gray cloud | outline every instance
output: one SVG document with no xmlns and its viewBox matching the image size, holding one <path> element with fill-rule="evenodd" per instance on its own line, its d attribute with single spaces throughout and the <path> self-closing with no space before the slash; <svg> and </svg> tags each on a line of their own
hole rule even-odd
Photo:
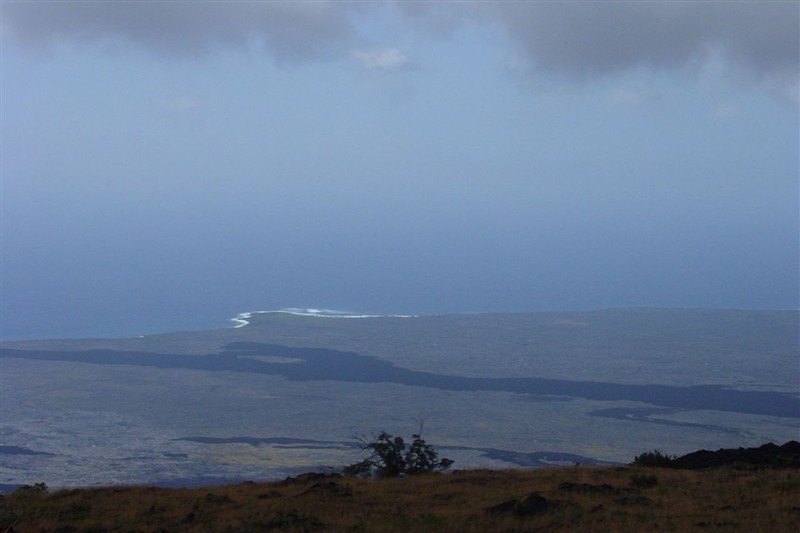
<svg viewBox="0 0 800 533">
<path fill-rule="evenodd" d="M 329 2 L 198 2 L 189 4 L 171 1 L 155 2 L 123 1 L 87 1 L 65 2 L 3 2 L 3 29 L 23 44 L 33 49 L 46 50 L 62 42 L 85 41 L 122 38 L 160 54 L 179 56 L 200 55 L 219 45 L 245 45 L 252 39 L 261 39 L 272 54 L 279 60 L 306 59 L 321 56 L 331 52 L 334 44 L 346 41 L 354 33 L 348 18 L 348 10 Z"/>
<path fill-rule="evenodd" d="M 800 45 L 798 23 L 800 4 L 793 2 L 560 2 L 502 3 L 482 4 L 478 16 L 498 22 L 534 65 L 541 69 L 581 76 L 609 73 L 641 66 L 672 68 L 703 59 L 710 53 L 722 53 L 726 60 L 762 75 L 797 75 Z"/>
<path fill-rule="evenodd" d="M 467 19 L 477 24 L 493 24 L 506 34 L 535 69 L 581 77 L 612 73 L 640 66 L 672 68 L 703 59 L 711 53 L 720 53 L 730 63 L 762 76 L 797 78 L 800 46 L 798 24 L 800 5 L 796 2 L 500 2 L 443 4 L 435 2 L 393 3 L 410 26 L 446 36 Z M 3 28 L 28 46 L 45 49 L 62 41 L 124 38 L 163 55 L 192 55 L 204 53 L 218 45 L 242 45 L 255 38 L 261 40 L 278 60 L 298 60 L 345 53 L 344 45 L 358 39 L 358 29 L 350 17 L 354 10 L 386 9 L 386 3 L 316 2 L 199 2 L 188 5 L 181 2 L 3 2 Z"/>
</svg>

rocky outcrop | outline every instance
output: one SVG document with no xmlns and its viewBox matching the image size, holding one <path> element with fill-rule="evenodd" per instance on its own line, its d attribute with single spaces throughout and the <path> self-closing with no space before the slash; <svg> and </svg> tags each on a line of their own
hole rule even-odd
<svg viewBox="0 0 800 533">
<path fill-rule="evenodd" d="M 678 457 L 672 460 L 670 466 L 674 468 L 689 469 L 698 469 L 737 464 L 779 468 L 800 468 L 800 442 L 790 441 L 780 446 L 770 443 L 754 448 L 720 449 L 716 451 L 701 450 Z"/>
<path fill-rule="evenodd" d="M 521 517 L 530 516 L 547 512 L 550 506 L 548 500 L 537 492 L 532 492 L 524 500 L 520 501 L 516 499 L 509 500 L 490 507 L 486 509 L 487 514 L 492 515 L 500 515 L 509 514 Z"/>
</svg>

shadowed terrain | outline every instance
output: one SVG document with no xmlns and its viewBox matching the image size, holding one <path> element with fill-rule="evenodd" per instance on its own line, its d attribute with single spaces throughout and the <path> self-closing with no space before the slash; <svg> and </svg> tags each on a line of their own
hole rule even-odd
<svg viewBox="0 0 800 533">
<path fill-rule="evenodd" d="M 800 511 L 800 471 L 796 468 L 776 469 L 730 468 L 691 470 L 633 467 L 571 467 L 528 470 L 477 470 L 374 480 L 343 477 L 335 474 L 305 474 L 270 483 L 244 483 L 188 489 L 172 489 L 148 487 L 112 487 L 48 492 L 34 485 L 0 498 L 0 529 L 19 531 L 288 531 L 338 531 L 391 532 L 422 531 L 504 532 L 531 531 L 769 531 L 775 533 L 794 531 Z"/>
<path fill-rule="evenodd" d="M 655 405 L 688 409 L 709 409 L 742 413 L 795 418 L 800 418 L 800 399 L 790 394 L 755 391 L 740 391 L 719 386 L 701 385 L 686 387 L 659 385 L 635 385 L 536 378 L 485 378 L 463 377 L 408 370 L 379 359 L 350 352 L 315 348 L 300 348 L 248 342 L 226 344 L 224 353 L 192 356 L 106 350 L 68 351 L 51 352 L 2 349 L 2 356 L 54 361 L 68 361 L 94 364 L 147 366 L 161 368 L 243 372 L 280 375 L 290 380 L 303 381 L 322 380 L 369 383 L 389 383 L 454 391 L 501 391 L 532 395 L 576 397 L 602 401 L 625 400 L 639 401 Z M 268 362 L 271 358 L 285 359 L 292 362 Z"/>
</svg>

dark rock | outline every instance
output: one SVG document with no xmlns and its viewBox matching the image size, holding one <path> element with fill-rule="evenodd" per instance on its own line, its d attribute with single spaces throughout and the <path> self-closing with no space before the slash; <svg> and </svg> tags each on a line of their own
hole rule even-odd
<svg viewBox="0 0 800 533">
<path fill-rule="evenodd" d="M 517 513 L 524 516 L 528 516 L 542 513 L 547 511 L 549 507 L 548 500 L 538 493 L 534 492 L 528 495 L 521 503 L 518 509 Z"/>
<path fill-rule="evenodd" d="M 574 492 L 590 494 L 608 494 L 617 492 L 617 489 L 608 484 L 594 485 L 584 483 L 580 484 L 569 482 L 564 482 L 559 487 L 559 489 L 568 492 Z"/>
<path fill-rule="evenodd" d="M 320 494 L 342 496 L 352 496 L 352 489 L 349 487 L 343 487 L 332 481 L 323 481 L 321 482 L 315 483 L 299 494 L 299 496 L 302 496 L 310 494 Z"/>
<path fill-rule="evenodd" d="M 286 512 L 279 512 L 269 521 L 261 525 L 263 530 L 275 530 L 284 531 L 291 530 L 314 531 L 322 530 L 325 526 L 323 522 L 313 515 L 295 511 L 290 511 Z"/>
<path fill-rule="evenodd" d="M 518 499 L 511 499 L 513 500 L 508 500 L 487 508 L 484 510 L 490 515 L 499 515 L 510 514 L 515 513 L 520 503 Z"/>
<path fill-rule="evenodd" d="M 622 496 L 624 497 L 615 498 L 614 503 L 621 505 L 650 505 L 654 501 L 647 497 L 643 496 Z"/>
<path fill-rule="evenodd" d="M 300 484 L 304 484 L 320 480 L 342 478 L 341 474 L 335 473 L 316 473 L 313 472 L 309 473 L 304 473 L 294 477 L 290 476 L 279 482 L 275 485 L 282 486 Z"/>
<path fill-rule="evenodd" d="M 485 509 L 488 515 L 503 515 L 512 514 L 521 517 L 530 516 L 546 512 L 549 508 L 549 501 L 538 493 L 534 492 L 529 494 L 522 502 L 516 499 L 508 500 Z"/>
</svg>

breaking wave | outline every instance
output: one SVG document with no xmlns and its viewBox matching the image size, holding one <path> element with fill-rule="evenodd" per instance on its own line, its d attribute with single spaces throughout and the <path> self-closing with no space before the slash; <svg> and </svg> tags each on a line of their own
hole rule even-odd
<svg viewBox="0 0 800 533">
<path fill-rule="evenodd" d="M 345 311 L 328 309 L 306 308 L 282 308 L 284 309 L 269 311 L 256 311 L 240 313 L 235 317 L 229 320 L 235 323 L 234 328 L 240 328 L 249 324 L 252 316 L 256 314 L 279 313 L 289 314 L 301 316 L 306 316 L 328 318 L 412 318 L 418 315 L 402 315 L 398 314 L 390 315 L 368 314 L 361 314 Z"/>
</svg>

